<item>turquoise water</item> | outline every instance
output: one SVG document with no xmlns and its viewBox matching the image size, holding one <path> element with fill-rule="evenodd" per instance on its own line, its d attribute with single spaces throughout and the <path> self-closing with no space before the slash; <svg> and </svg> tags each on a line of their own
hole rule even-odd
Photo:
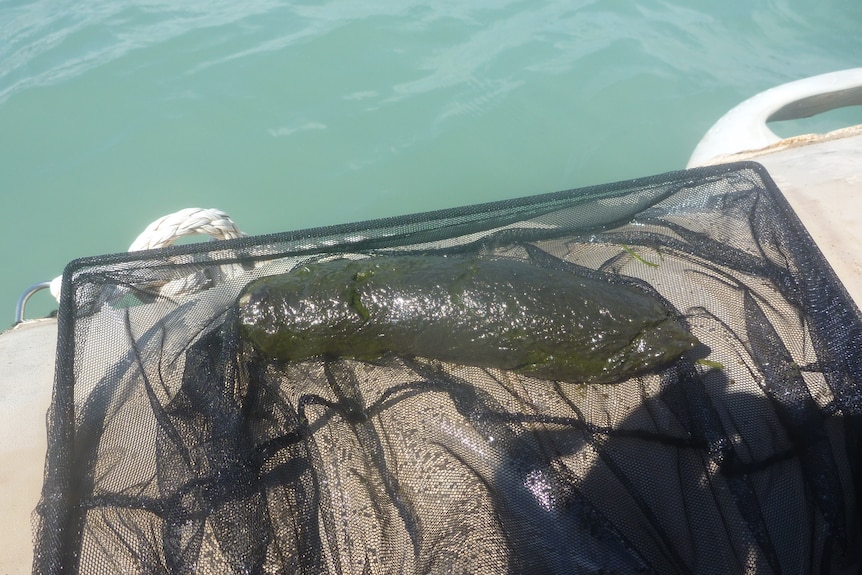
<svg viewBox="0 0 862 575">
<path fill-rule="evenodd" d="M 217 207 L 230 213 L 245 232 L 259 234 L 469 204 L 631 178 L 682 168 L 701 135 L 727 110 L 762 89 L 803 77 L 862 65 L 862 4 L 857 0 L 593 1 L 376 1 L 355 2 L 46 0 L 23 2 L 0 0 L 0 185 L 5 218 L 0 240 L 0 326 L 11 324 L 16 298 L 27 285 L 59 275 L 69 259 L 124 250 L 152 219 L 185 207 Z M 28 308 L 29 316 L 51 310 L 50 296 L 42 291 Z"/>
</svg>

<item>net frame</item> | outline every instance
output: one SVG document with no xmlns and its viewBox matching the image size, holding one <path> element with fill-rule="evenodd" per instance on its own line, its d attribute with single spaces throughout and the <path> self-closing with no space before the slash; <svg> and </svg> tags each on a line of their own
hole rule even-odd
<svg viewBox="0 0 862 575">
<path fill-rule="evenodd" d="M 104 368 L 109 367 L 111 385 L 123 385 L 130 370 L 146 379 L 180 377 L 191 359 L 178 355 L 214 332 L 214 326 L 225 319 L 243 285 L 251 278 L 286 271 L 307 258 L 374 254 L 470 252 L 541 259 L 544 245 L 559 246 L 560 236 L 604 235 L 624 227 L 625 247 L 609 270 L 630 282 L 655 282 L 649 257 L 663 257 L 639 242 L 639 229 L 649 236 L 656 217 L 704 261 L 722 262 L 723 250 L 741 252 L 735 267 L 747 278 L 762 278 L 764 261 L 771 265 L 769 289 L 802 310 L 805 323 L 799 349 L 783 340 L 773 326 L 792 331 L 794 314 L 775 310 L 753 290 L 732 288 L 745 329 L 759 337 L 746 339 L 745 353 L 764 380 L 794 384 L 763 388 L 780 427 L 791 430 L 791 440 L 822 447 L 800 463 L 812 476 L 800 490 L 808 500 L 806 514 L 816 535 L 808 550 L 807 567 L 822 572 L 859 564 L 853 548 L 857 546 L 858 416 L 862 401 L 862 321 L 857 307 L 765 169 L 755 163 L 737 163 L 461 208 L 256 237 L 75 260 L 65 269 L 58 325 L 58 345 L 54 395 L 49 416 L 45 484 L 39 508 L 35 573 L 97 572 L 92 554 L 82 553 L 85 509 L 99 504 L 92 482 L 111 483 L 110 473 L 98 479 L 76 472 L 82 453 L 99 448 L 100 437 L 82 425 L 81 411 L 93 410 L 95 392 L 105 386 Z M 655 391 L 643 394 L 644 401 L 661 395 L 663 404 L 676 406 L 675 418 L 688 414 L 684 436 L 656 433 L 652 440 L 702 449 L 708 467 L 737 477 L 737 505 L 758 551 L 732 567 L 778 572 L 787 568 L 769 533 L 777 528 L 764 519 L 745 477 L 798 455 L 799 445 L 745 460 L 722 438 L 709 437 L 709 418 L 724 416 L 706 409 L 703 397 L 682 386 L 636 382 Z M 622 532 L 608 511 L 593 525 L 598 540 L 615 539 L 637 549 L 622 559 L 608 559 L 607 549 L 583 551 L 592 560 L 600 556 L 622 571 L 669 569 L 675 572 L 721 572 L 728 564 L 703 569 L 683 547 L 703 548 L 689 542 L 676 543 L 659 536 L 662 552 L 638 550 L 637 535 Z M 744 200 L 750 211 L 738 211 L 739 220 L 697 230 L 710 241 L 675 226 L 675 217 Z M 159 350 L 172 349 L 172 361 L 147 364 L 151 357 L 129 350 L 127 342 L 143 343 L 141 349 L 163 337 L 166 316 L 171 330 L 182 328 L 193 334 L 180 345 L 157 344 Z M 712 368 L 705 364 L 674 368 L 675 381 L 704 382 L 752 371 L 752 366 Z M 517 572 L 539 561 L 540 540 L 533 551 L 523 544 L 518 548 L 523 560 L 511 557 L 496 567 Z M 735 245 L 736 232 L 756 230 L 760 253 L 743 256 L 746 248 Z M 728 334 L 737 332 L 729 318 L 688 313 L 688 322 L 726 326 Z M 584 274 L 597 271 L 586 264 L 596 258 L 606 264 L 614 258 L 600 250 L 576 261 Z M 156 561 L 182 573 L 191 566 L 170 563 L 164 550 L 150 550 Z M 571 500 L 593 514 L 595 504 L 574 493 Z M 103 354 L 111 358 L 93 372 L 87 364 Z M 204 299 L 183 295 L 183 285 L 208 295 Z M 619 272 L 641 263 L 642 278 Z M 178 390 L 165 388 L 154 401 L 165 401 Z M 665 285 L 661 294 L 676 301 L 679 294 Z M 632 420 L 618 414 L 614 425 L 632 425 Z M 225 361 L 224 372 L 243 369 L 234 362 Z M 117 313 L 103 321 L 104 306 L 112 306 Z M 843 495 L 838 501 L 823 494 L 836 489 Z M 541 248 L 524 255 L 524 243 Z M 816 473 L 818 464 L 835 472 Z M 752 504 L 749 517 L 740 501 Z M 560 565 L 542 563 L 551 573 Z M 827 451 L 834 461 L 824 463 Z"/>
</svg>

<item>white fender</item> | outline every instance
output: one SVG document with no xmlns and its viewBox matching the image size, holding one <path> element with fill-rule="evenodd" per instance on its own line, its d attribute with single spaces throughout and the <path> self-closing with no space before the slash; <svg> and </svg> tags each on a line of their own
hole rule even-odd
<svg viewBox="0 0 862 575">
<path fill-rule="evenodd" d="M 761 149 L 782 140 L 766 126 L 767 122 L 805 118 L 834 109 L 854 105 L 862 105 L 862 68 L 855 68 L 807 78 L 781 85 L 762 92 L 734 107 L 713 125 L 697 145 L 688 162 L 687 168 L 702 165 L 720 157 L 746 151 Z"/>
</svg>

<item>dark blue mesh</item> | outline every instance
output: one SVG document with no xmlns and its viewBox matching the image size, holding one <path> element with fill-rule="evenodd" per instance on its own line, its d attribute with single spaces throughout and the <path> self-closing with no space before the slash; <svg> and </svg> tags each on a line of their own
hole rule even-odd
<svg viewBox="0 0 862 575">
<path fill-rule="evenodd" d="M 757 164 L 734 164 L 480 206 L 294 233 L 75 261 L 65 270 L 58 363 L 34 572 L 47 573 L 840 573 L 859 571 L 859 416 L 862 409 L 862 335 L 859 312 L 767 174 Z M 428 354 L 353 359 L 328 355 L 290 363 L 256 352 L 237 327 L 237 300 L 248 281 L 289 271 L 307 261 L 344 257 L 388 257 L 399 254 L 520 259 L 532 265 L 636 287 L 664 302 L 703 345 L 662 367 L 610 385 L 544 380 L 494 367 L 452 364 Z"/>
</svg>

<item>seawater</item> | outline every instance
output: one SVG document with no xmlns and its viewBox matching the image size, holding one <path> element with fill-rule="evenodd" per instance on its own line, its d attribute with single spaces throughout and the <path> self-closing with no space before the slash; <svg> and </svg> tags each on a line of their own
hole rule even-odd
<svg viewBox="0 0 862 575">
<path fill-rule="evenodd" d="M 152 219 L 185 207 L 216 207 L 228 211 L 245 232 L 259 234 L 457 206 L 633 178 L 681 168 L 707 128 L 736 103 L 776 84 L 862 64 L 862 4 L 858 0 L 590 1 L 389 0 L 292 2 L 269 0 L 234 1 L 0 0 L 0 189 L 4 214 L 0 242 L 0 326 L 11 324 L 15 300 L 27 285 L 59 275 L 69 259 L 124 250 Z M 28 307 L 28 316 L 46 313 L 55 305 L 43 291 Z M 808 130 L 834 127 L 813 123 Z"/>
</svg>

